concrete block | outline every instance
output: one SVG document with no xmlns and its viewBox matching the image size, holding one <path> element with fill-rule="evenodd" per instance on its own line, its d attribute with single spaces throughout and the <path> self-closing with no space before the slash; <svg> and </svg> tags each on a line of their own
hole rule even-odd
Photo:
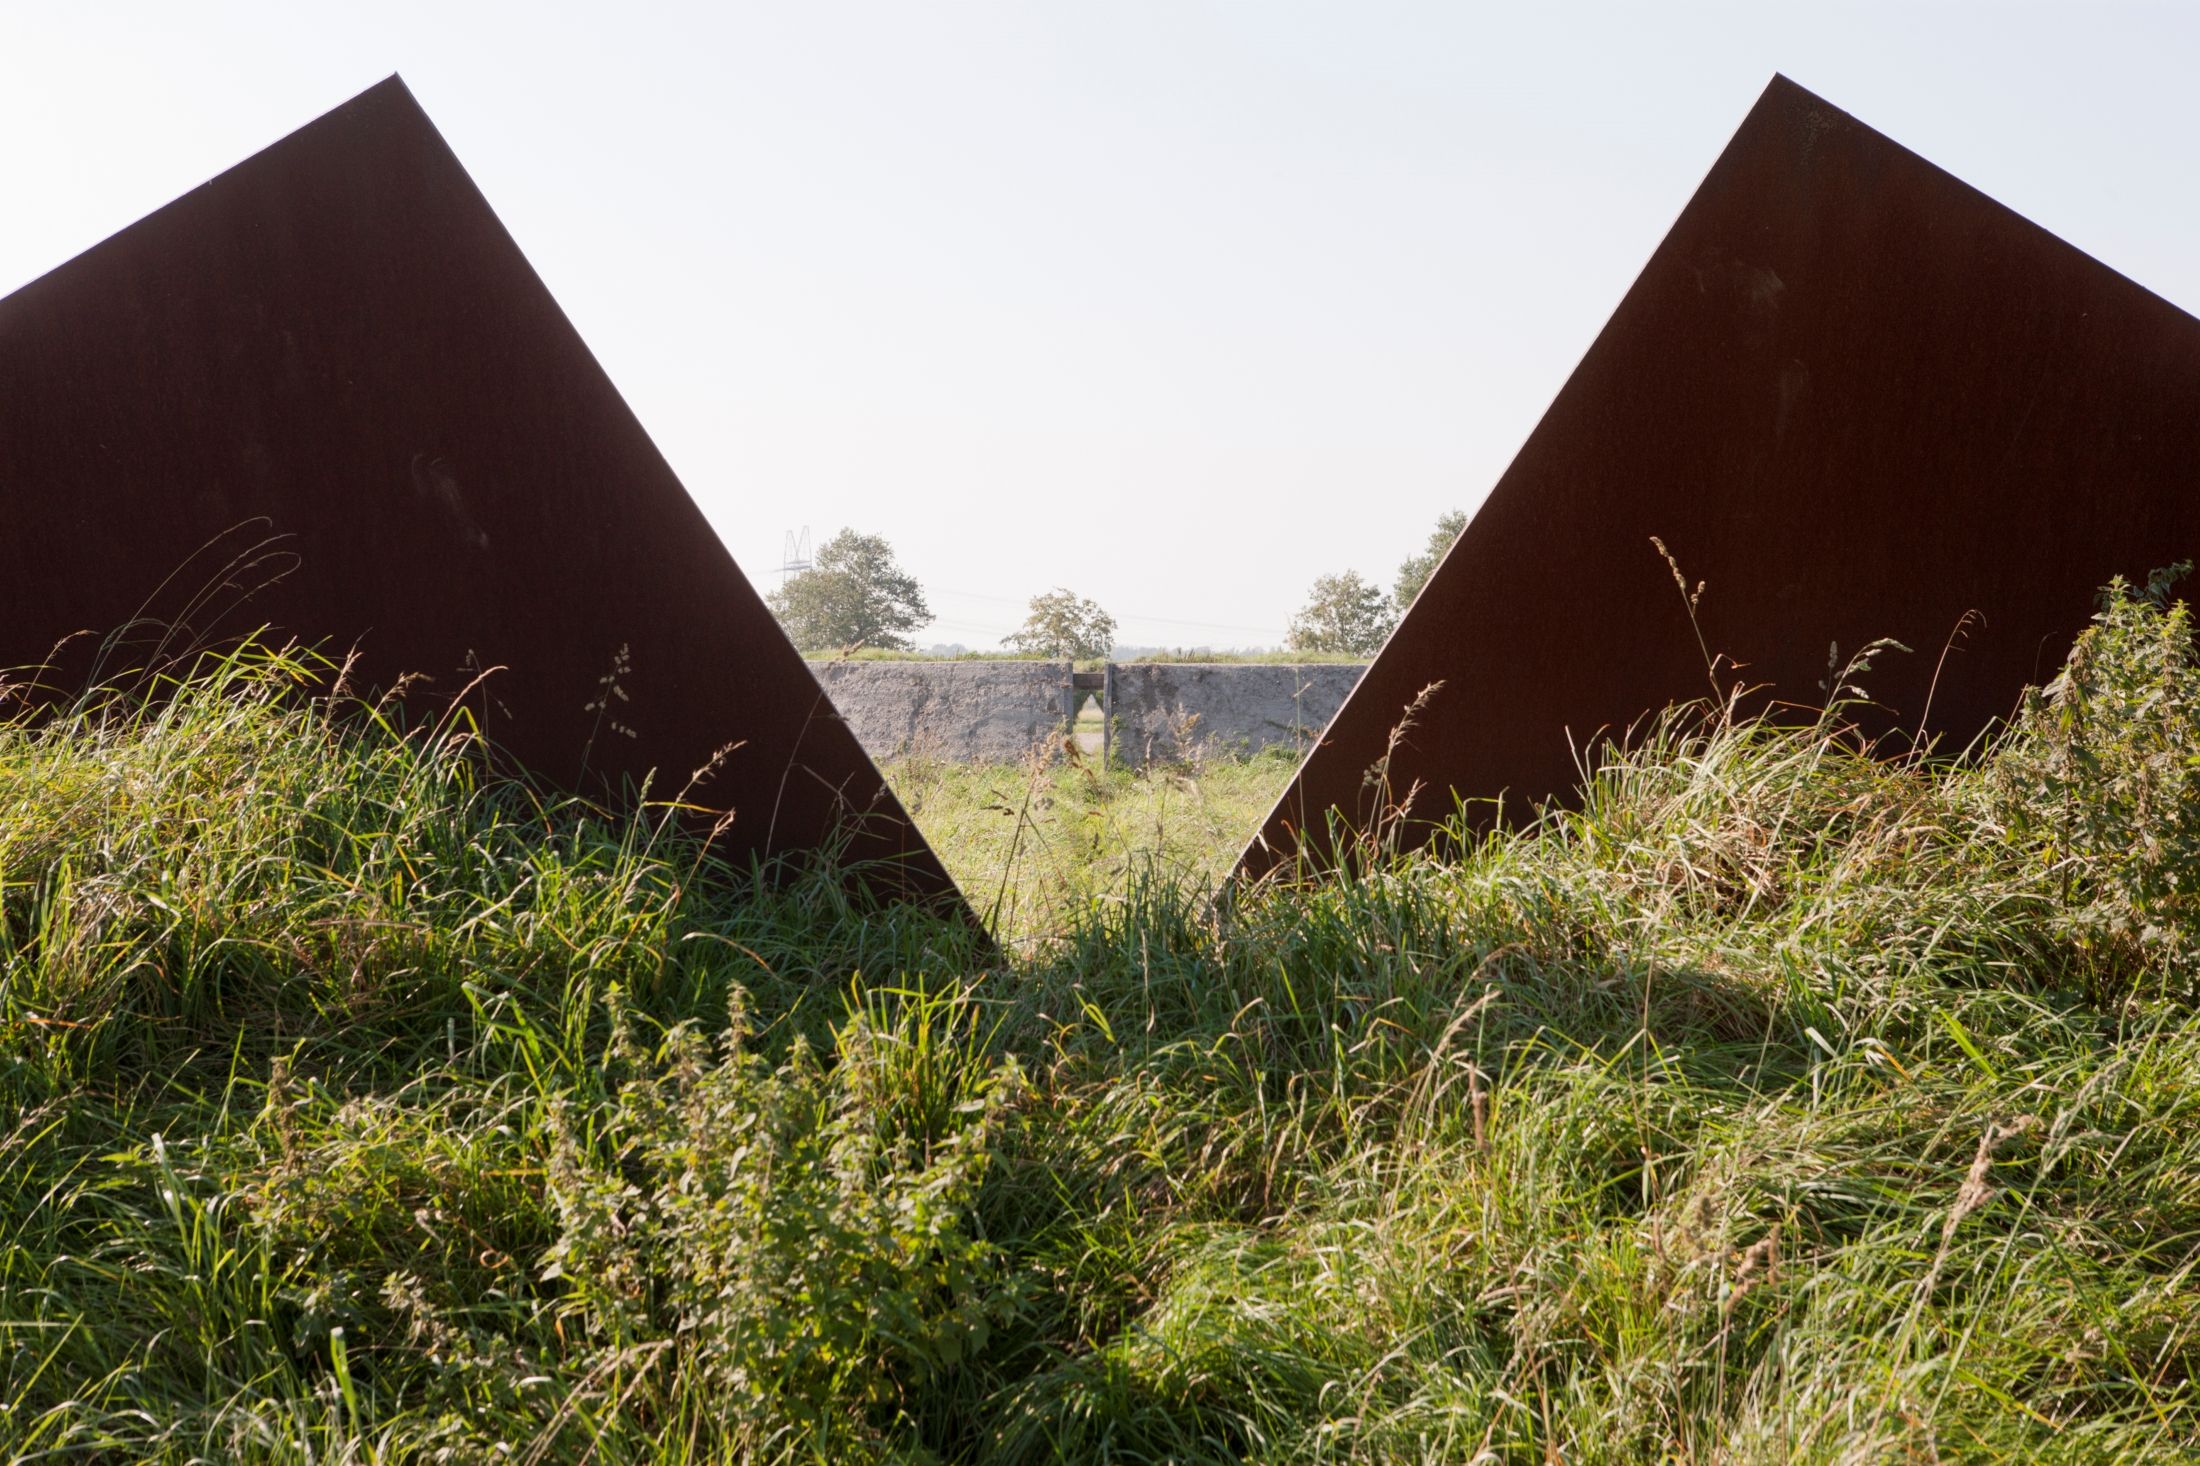
<svg viewBox="0 0 2200 1466">
<path fill-rule="evenodd" d="M 1054 751 L 1069 719 L 1071 664 L 1065 661 L 977 661 L 935 662 L 850 660 L 810 664 L 838 712 L 873 759 L 883 762 L 916 754 L 960 762 L 1005 762 L 1021 759 L 1039 747 Z"/>
<path fill-rule="evenodd" d="M 1140 663 L 1110 665 L 1108 698 L 1116 757 L 1131 767 L 1221 754 L 1243 756 L 1279 743 L 1304 751 L 1319 735 L 1364 671 L 1364 664 L 1240 664 Z"/>
</svg>

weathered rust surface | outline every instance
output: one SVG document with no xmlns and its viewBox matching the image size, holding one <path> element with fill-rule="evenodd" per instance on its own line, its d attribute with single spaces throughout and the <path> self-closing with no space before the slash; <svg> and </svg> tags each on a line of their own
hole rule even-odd
<svg viewBox="0 0 2200 1466">
<path fill-rule="evenodd" d="M 1442 682 L 1388 765 L 1394 793 L 1420 781 L 1419 816 L 1502 795 L 1511 814 L 1576 787 L 1575 747 L 1708 687 L 1684 599 L 1650 537 L 1661 537 L 1695 586 L 1704 642 L 1790 703 L 1818 705 L 1829 659 L 1890 636 L 1913 650 L 1880 657 L 1865 686 L 1884 710 L 1866 717 L 1872 731 L 1925 729 L 1958 746 L 2010 711 L 2023 685 L 2050 676 L 2091 611 L 2099 584 L 2200 554 L 2200 322 L 1783 78 L 1774 79 L 1538 426 L 1313 751 L 1244 860 L 1256 872 L 1296 849 L 1324 859 L 1327 810 L 1366 826 L 1375 794 L 1364 781 L 1403 710 L 1429 684 Z"/>
<path fill-rule="evenodd" d="M 47 681 L 70 690 L 92 671 L 95 639 L 142 615 L 165 623 L 108 650 L 105 674 L 267 627 L 341 654 L 356 644 L 361 688 L 424 673 L 410 705 L 437 711 L 491 667 L 468 701 L 497 745 L 550 783 L 593 795 L 672 797 L 729 744 L 734 746 L 689 797 L 735 815 L 719 846 L 733 855 L 812 851 L 849 827 L 872 884 L 958 903 L 952 884 L 656 448 L 406 88 L 393 77 L 0 302 L 0 666 L 34 665 L 75 632 Z"/>
</svg>

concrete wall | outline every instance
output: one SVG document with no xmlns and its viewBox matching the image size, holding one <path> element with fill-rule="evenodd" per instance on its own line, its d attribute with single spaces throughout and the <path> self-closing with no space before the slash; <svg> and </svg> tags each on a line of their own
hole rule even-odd
<svg viewBox="0 0 2200 1466">
<path fill-rule="evenodd" d="M 1132 767 L 1191 758 L 1207 752 L 1243 754 L 1283 742 L 1302 750 L 1317 737 L 1357 681 L 1366 664 L 1196 664 L 1143 663 L 1110 665 L 1108 707 L 1113 721 L 1115 756 Z"/>
<path fill-rule="evenodd" d="M 1037 747 L 1050 749 L 1064 734 L 1071 716 L 1071 665 L 1065 661 L 971 661 L 949 662 L 851 661 L 810 664 L 840 715 L 874 759 L 883 762 L 916 753 L 958 762 L 1018 761 Z M 1302 750 L 1318 736 L 1364 670 L 1364 664 L 1200 664 L 1137 663 L 1109 665 L 1106 698 L 1116 759 L 1133 767 L 1216 754 L 1241 755 L 1282 743 Z"/>
<path fill-rule="evenodd" d="M 881 762 L 914 753 L 960 762 L 999 762 L 1020 759 L 1038 745 L 1059 739 L 1068 718 L 1071 666 L 1068 662 L 1032 661 L 905 662 L 853 660 L 811 663 L 811 668 L 842 717 L 874 760 Z"/>
</svg>

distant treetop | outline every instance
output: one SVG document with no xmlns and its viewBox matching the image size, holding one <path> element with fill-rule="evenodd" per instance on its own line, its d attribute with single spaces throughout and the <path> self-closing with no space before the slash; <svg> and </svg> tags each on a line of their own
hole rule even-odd
<svg viewBox="0 0 2200 1466">
<path fill-rule="evenodd" d="M 1025 623 L 1002 642 L 1007 647 L 1025 656 L 1087 660 L 1107 657 L 1112 652 L 1117 622 L 1094 601 L 1077 596 L 1063 587 L 1032 598 Z"/>
<path fill-rule="evenodd" d="M 1423 550 L 1409 557 L 1399 566 L 1391 598 L 1396 614 L 1402 616 L 1466 525 L 1467 517 L 1463 511 L 1454 510 L 1441 514 Z"/>
<path fill-rule="evenodd" d="M 1354 571 L 1317 577 L 1305 605 L 1294 617 L 1289 628 L 1289 645 L 1295 652 L 1368 656 L 1376 653 L 1465 526 L 1468 516 L 1456 510 L 1441 515 L 1424 548 L 1407 558 L 1398 569 L 1394 591 L 1388 595 Z"/>
<path fill-rule="evenodd" d="M 1292 619 L 1289 629 L 1289 645 L 1296 651 L 1365 656 L 1377 651 L 1388 634 L 1393 620 L 1388 598 L 1379 588 L 1363 579 L 1356 571 L 1347 570 L 1339 574 L 1317 576 L 1306 603 Z"/>
<path fill-rule="evenodd" d="M 812 568 L 791 578 L 766 600 L 797 648 L 809 652 L 866 647 L 907 651 L 912 645 L 907 634 L 934 620 L 917 581 L 897 564 L 885 538 L 844 529 L 817 549 Z"/>
</svg>

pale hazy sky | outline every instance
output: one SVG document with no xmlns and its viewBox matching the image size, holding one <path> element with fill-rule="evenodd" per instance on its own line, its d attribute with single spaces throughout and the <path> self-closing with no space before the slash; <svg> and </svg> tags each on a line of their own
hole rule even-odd
<svg viewBox="0 0 2200 1466">
<path fill-rule="evenodd" d="M 919 639 L 989 645 L 1057 583 L 1102 601 L 1133 643 L 1274 643 L 1316 573 L 1353 567 L 1384 582 L 1444 509 L 1478 504 L 1772 73 L 1785 73 L 2189 310 L 2200 303 L 2200 4 L 1555 4 L 956 3 L 278 4 L 0 0 L 0 291 L 12 289 L 392 72 L 401 72 L 752 578 L 771 585 L 788 528 L 881 532 L 929 590 L 940 621 Z"/>
</svg>

